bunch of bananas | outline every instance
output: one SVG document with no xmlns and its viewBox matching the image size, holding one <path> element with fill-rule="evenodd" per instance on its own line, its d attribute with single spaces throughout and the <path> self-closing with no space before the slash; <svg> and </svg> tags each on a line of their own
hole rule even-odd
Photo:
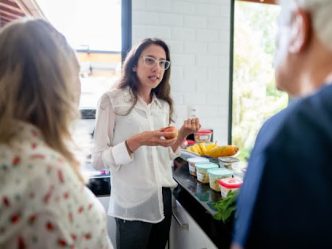
<svg viewBox="0 0 332 249">
<path fill-rule="evenodd" d="M 239 149 L 237 146 L 233 145 L 228 145 L 220 146 L 215 143 L 197 143 L 193 145 L 186 148 L 187 151 L 192 152 L 201 156 L 207 156 L 215 158 L 235 155 L 238 151 Z"/>
</svg>

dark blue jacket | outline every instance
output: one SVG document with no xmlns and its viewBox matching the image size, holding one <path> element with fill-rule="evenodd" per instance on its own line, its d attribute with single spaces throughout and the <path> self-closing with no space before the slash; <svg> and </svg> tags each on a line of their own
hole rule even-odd
<svg viewBox="0 0 332 249">
<path fill-rule="evenodd" d="M 236 217 L 234 240 L 246 248 L 259 249 L 281 249 L 285 248 L 294 249 L 332 248 L 332 84 L 323 87 L 313 95 L 293 102 L 285 109 L 267 121 L 259 132 L 249 163 L 244 183 L 240 192 Z"/>
</svg>

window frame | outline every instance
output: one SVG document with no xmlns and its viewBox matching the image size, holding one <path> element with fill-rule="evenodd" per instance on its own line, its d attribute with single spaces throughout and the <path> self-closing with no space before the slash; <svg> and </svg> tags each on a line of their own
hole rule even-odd
<svg viewBox="0 0 332 249">
<path fill-rule="evenodd" d="M 122 43 L 121 54 L 122 62 L 123 62 L 132 45 L 132 0 L 121 0 L 121 7 L 122 5 L 121 15 L 122 21 L 121 19 L 122 31 Z"/>
</svg>

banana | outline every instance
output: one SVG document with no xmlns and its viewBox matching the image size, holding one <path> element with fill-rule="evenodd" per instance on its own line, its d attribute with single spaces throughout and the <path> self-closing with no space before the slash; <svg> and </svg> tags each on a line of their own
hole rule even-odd
<svg viewBox="0 0 332 249">
<path fill-rule="evenodd" d="M 195 144 L 187 148 L 187 150 L 196 154 L 201 155 L 202 155 L 202 152 L 200 148 L 199 144 Z"/>
<path fill-rule="evenodd" d="M 217 158 L 218 157 L 232 156 L 236 154 L 238 150 L 239 150 L 237 146 L 233 145 L 226 145 L 224 146 L 217 146 L 212 149 L 208 151 L 207 150 L 207 155 L 211 157 Z"/>
<path fill-rule="evenodd" d="M 207 156 L 215 158 L 235 155 L 238 151 L 239 150 L 237 146 L 233 145 L 229 145 L 219 146 L 217 144 L 213 143 L 197 143 L 193 145 L 186 148 L 187 151 L 197 154 L 201 156 Z"/>
<path fill-rule="evenodd" d="M 205 143 L 198 143 L 201 153 L 200 155 L 205 156 L 207 152 L 207 149 Z"/>
<path fill-rule="evenodd" d="M 217 144 L 215 143 L 207 143 L 205 146 L 207 150 L 207 151 L 211 150 L 217 146 Z"/>
</svg>

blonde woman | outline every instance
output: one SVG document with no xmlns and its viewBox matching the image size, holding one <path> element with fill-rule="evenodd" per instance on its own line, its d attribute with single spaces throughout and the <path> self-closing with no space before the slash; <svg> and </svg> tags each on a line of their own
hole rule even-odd
<svg viewBox="0 0 332 249">
<path fill-rule="evenodd" d="M 107 234 L 105 213 L 95 197 L 86 188 L 78 169 L 79 164 L 71 150 L 71 135 L 70 128 L 72 121 L 78 117 L 78 102 L 80 93 L 79 66 L 73 51 L 66 42 L 65 38 L 48 23 L 42 20 L 31 19 L 17 21 L 6 26 L 0 33 L 0 218 L 0 248 L 31 248 L 36 249 L 59 248 L 113 248 Z"/>
</svg>

